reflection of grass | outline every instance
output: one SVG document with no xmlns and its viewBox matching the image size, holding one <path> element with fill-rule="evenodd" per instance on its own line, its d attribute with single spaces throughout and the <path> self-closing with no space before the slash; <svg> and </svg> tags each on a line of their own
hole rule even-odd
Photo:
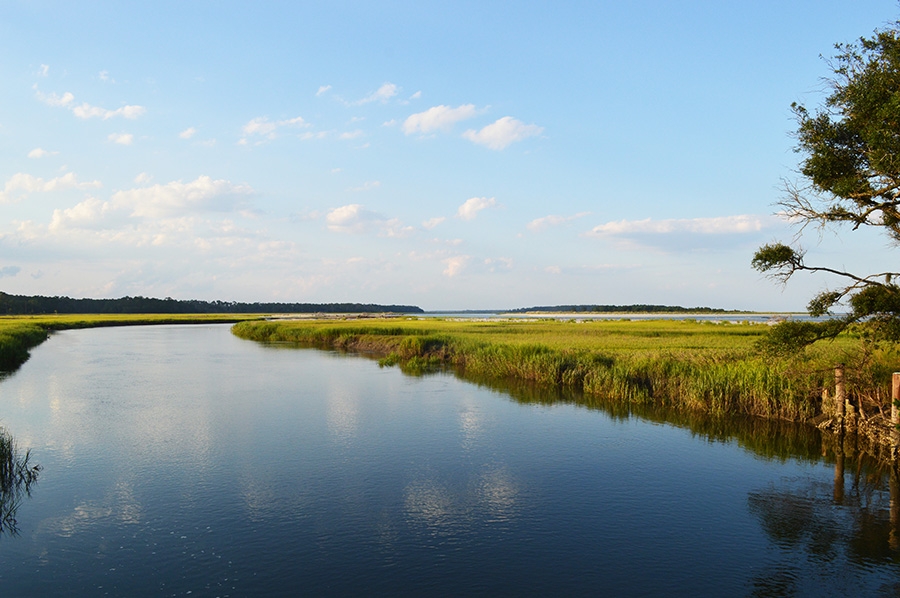
<svg viewBox="0 0 900 598">
<path fill-rule="evenodd" d="M 352 350 L 381 356 L 381 365 L 397 365 L 413 374 L 429 371 L 441 365 L 453 367 L 466 377 L 488 380 L 518 380 L 541 386 L 571 388 L 589 397 L 623 400 L 633 403 L 667 404 L 710 413 L 739 413 L 803 421 L 815 416 L 822 388 L 831 385 L 832 366 L 840 361 L 851 365 L 859 360 L 858 340 L 846 336 L 789 358 L 775 358 L 758 354 L 754 345 L 769 329 L 766 325 L 668 320 L 637 321 L 475 320 L 408 319 L 387 322 L 333 321 L 242 322 L 232 328 L 237 336 L 251 340 L 293 342 L 309 346 Z M 879 376 L 870 383 L 889 387 L 889 377 Z"/>
<path fill-rule="evenodd" d="M 31 487 L 37 480 L 41 467 L 30 463 L 30 450 L 20 455 L 13 438 L 5 428 L 0 428 L 0 534 L 5 532 L 13 535 L 17 534 L 17 523 L 15 517 L 19 506 L 23 498 L 30 495 Z"/>
<path fill-rule="evenodd" d="M 52 330 L 56 330 L 110 326 L 150 324 L 232 322 L 260 317 L 252 315 L 191 315 L 94 314 L 88 315 L 36 316 L 0 316 L 0 370 L 13 370 L 27 360 L 29 350 L 44 341 Z"/>
</svg>

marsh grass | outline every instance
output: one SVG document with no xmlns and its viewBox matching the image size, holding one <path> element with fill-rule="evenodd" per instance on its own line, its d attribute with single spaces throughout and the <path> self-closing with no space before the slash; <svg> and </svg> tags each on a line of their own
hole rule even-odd
<svg viewBox="0 0 900 598">
<path fill-rule="evenodd" d="M 417 374 L 449 367 L 465 378 L 478 380 L 519 381 L 545 388 L 570 388 L 587 399 L 596 398 L 638 404 L 670 405 L 713 414 L 740 414 L 803 421 L 818 415 L 822 390 L 832 385 L 834 364 L 846 363 L 856 383 L 851 392 L 869 396 L 874 408 L 883 409 L 884 391 L 898 357 L 887 350 L 865 351 L 853 333 L 789 357 L 774 357 L 757 350 L 757 343 L 769 330 L 763 324 L 698 322 L 689 320 L 604 321 L 512 320 L 455 320 L 406 318 L 385 326 L 379 323 L 327 321 L 240 322 L 233 327 L 234 335 L 251 340 L 290 342 L 305 346 L 356 351 L 379 357 L 380 366 L 400 366 L 405 372 Z"/>
</svg>

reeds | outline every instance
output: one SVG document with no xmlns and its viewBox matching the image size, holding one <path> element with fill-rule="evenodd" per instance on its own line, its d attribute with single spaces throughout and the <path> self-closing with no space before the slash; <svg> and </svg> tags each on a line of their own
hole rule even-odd
<svg viewBox="0 0 900 598">
<path fill-rule="evenodd" d="M 449 366 L 462 376 L 474 380 L 514 380 L 548 388 L 569 388 L 585 396 L 637 403 L 666 405 L 713 414 L 742 414 L 803 422 L 817 415 L 823 387 L 828 386 L 834 362 L 851 362 L 859 344 L 849 337 L 790 358 L 773 358 L 757 351 L 754 344 L 767 333 L 768 326 L 747 324 L 720 324 L 690 321 L 623 321 L 581 322 L 496 320 L 484 321 L 423 319 L 408 318 L 386 327 L 377 323 L 300 321 L 292 322 L 243 322 L 232 327 L 236 336 L 261 341 L 293 342 L 306 346 L 344 349 L 375 355 L 382 366 L 397 365 L 412 374 Z M 885 373 L 891 371 L 891 365 L 870 357 L 867 367 L 870 386 L 879 387 L 889 383 Z M 872 388 L 859 388 L 854 392 L 871 394 Z"/>
</svg>

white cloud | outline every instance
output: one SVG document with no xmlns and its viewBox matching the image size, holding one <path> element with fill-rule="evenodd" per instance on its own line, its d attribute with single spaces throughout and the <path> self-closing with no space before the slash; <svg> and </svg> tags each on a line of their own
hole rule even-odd
<svg viewBox="0 0 900 598">
<path fill-rule="evenodd" d="M 102 201 L 96 198 L 91 197 L 71 208 L 54 210 L 50 223 L 48 227 L 50 231 L 58 231 L 65 228 L 90 228 L 101 220 L 112 209 L 111 204 Z"/>
<path fill-rule="evenodd" d="M 769 225 L 772 218 L 749 215 L 738 215 L 722 217 L 686 219 L 673 219 L 655 220 L 648 218 L 641 220 L 624 220 L 608 222 L 595 227 L 587 234 L 591 236 L 620 235 L 624 236 L 633 235 L 661 235 L 677 233 L 685 233 L 709 235 L 714 234 L 734 234 L 758 232 Z"/>
<path fill-rule="evenodd" d="M 385 102 L 396 95 L 399 90 L 398 86 L 392 83 L 386 82 L 376 91 L 362 99 L 353 103 L 356 105 L 361 105 L 377 101 Z"/>
<path fill-rule="evenodd" d="M 361 130 L 358 129 L 353 131 L 342 133 L 339 138 L 343 140 L 355 139 L 360 137 L 365 133 Z"/>
<path fill-rule="evenodd" d="M 363 206 L 359 204 L 349 204 L 331 210 L 326 216 L 326 222 L 329 229 L 335 232 L 356 233 L 363 232 L 370 223 L 379 219 L 378 215 L 372 212 L 365 210 Z"/>
<path fill-rule="evenodd" d="M 431 230 L 440 224 L 445 221 L 445 217 L 435 217 L 430 219 L 423 222 L 422 225 L 425 229 Z"/>
<path fill-rule="evenodd" d="M 481 197 L 472 197 L 464 202 L 458 209 L 457 214 L 458 217 L 465 220 L 471 220 L 475 218 L 478 212 L 496 205 L 496 201 L 494 197 L 489 198 Z"/>
<path fill-rule="evenodd" d="M 32 159 L 37 159 L 53 155 L 57 155 L 59 152 L 55 151 L 51 151 L 45 150 L 41 148 L 35 148 L 29 152 L 27 156 Z"/>
<path fill-rule="evenodd" d="M 84 103 L 71 109 L 76 117 L 83 119 L 98 118 L 105 120 L 119 116 L 132 120 L 137 118 L 147 112 L 145 107 L 137 105 L 130 105 L 124 106 L 115 110 L 109 110 L 101 107 L 93 106 L 87 103 Z"/>
<path fill-rule="evenodd" d="M 242 131 L 245 136 L 239 143 L 246 144 L 247 137 L 255 135 L 271 140 L 277 138 L 277 130 L 287 127 L 294 127 L 305 128 L 311 126 L 300 116 L 294 118 L 277 121 L 271 121 L 266 117 L 257 117 L 251 120 L 242 127 Z"/>
<path fill-rule="evenodd" d="M 411 95 L 409 99 L 412 100 L 420 99 L 422 95 L 422 91 L 418 91 Z"/>
<path fill-rule="evenodd" d="M 319 87 L 315 95 L 317 96 L 321 96 L 322 95 L 331 89 L 332 89 L 332 85 L 325 85 Z"/>
<path fill-rule="evenodd" d="M 450 257 L 441 261 L 447 266 L 443 271 L 443 274 L 448 277 L 453 277 L 461 273 L 465 268 L 471 257 L 466 255 Z"/>
<path fill-rule="evenodd" d="M 136 184 L 143 185 L 150 182 L 152 180 L 152 176 L 145 172 L 142 172 L 135 177 L 134 181 Z"/>
<path fill-rule="evenodd" d="M 118 134 L 114 133 L 108 136 L 107 139 L 112 142 L 117 144 L 124 145 L 132 145 L 134 137 L 133 134 L 123 133 Z"/>
<path fill-rule="evenodd" d="M 193 127 L 189 127 L 179 133 L 179 138 L 186 140 L 192 138 L 196 134 L 197 130 Z"/>
<path fill-rule="evenodd" d="M 16 173 L 4 184 L 4 189 L 0 194 L 0 203 L 7 203 L 16 199 L 20 199 L 30 193 L 39 192 L 50 192 L 72 188 L 83 189 L 102 187 L 101 181 L 79 182 L 75 173 L 69 172 L 62 176 L 47 180 L 24 173 Z"/>
<path fill-rule="evenodd" d="M 380 237 L 404 237 L 414 232 L 414 228 L 410 226 L 404 226 L 398 218 L 388 219 L 377 213 L 367 210 L 361 204 L 350 204 L 333 209 L 325 215 L 326 227 L 333 232 L 359 234 L 375 229 Z"/>
<path fill-rule="evenodd" d="M 106 82 L 115 83 L 115 80 L 113 79 L 109 76 L 109 72 L 105 70 L 99 72 L 98 76 L 100 80 Z"/>
<path fill-rule="evenodd" d="M 43 64 L 41 64 L 39 70 L 37 74 L 40 77 L 47 77 L 49 73 L 49 65 Z"/>
<path fill-rule="evenodd" d="M 45 94 L 39 91 L 35 85 L 36 95 L 39 100 L 48 105 L 56 107 L 68 107 L 74 100 L 74 95 L 69 92 L 65 92 L 61 97 L 55 93 Z"/>
<path fill-rule="evenodd" d="M 439 130 L 448 130 L 457 122 L 471 118 L 477 115 L 478 111 L 473 104 L 467 104 L 454 108 L 444 105 L 435 106 L 423 112 L 410 115 L 403 123 L 403 132 L 408 135 L 418 132 L 424 134 Z"/>
<path fill-rule="evenodd" d="M 483 128 L 479 131 L 469 130 L 463 133 L 463 137 L 477 144 L 496 150 L 502 150 L 511 144 L 542 133 L 544 128 L 532 124 L 528 125 L 512 117 L 506 116 Z"/>
<path fill-rule="evenodd" d="M 589 214 L 589 212 L 582 212 L 572 216 L 550 215 L 535 219 L 525 226 L 533 232 L 538 232 L 547 228 L 563 224 L 583 217 Z"/>
<path fill-rule="evenodd" d="M 132 120 L 142 116 L 146 111 L 145 107 L 137 105 L 127 105 L 114 110 L 110 110 L 85 103 L 74 105 L 74 95 L 66 91 L 61 97 L 55 93 L 45 94 L 34 86 L 36 97 L 42 102 L 50 106 L 67 108 L 72 111 L 75 116 L 81 119 L 99 118 L 105 120 L 116 117 L 121 117 Z"/>
<path fill-rule="evenodd" d="M 253 190 L 247 185 L 235 185 L 226 180 L 214 180 L 204 175 L 188 183 L 179 181 L 116 192 L 111 199 L 111 206 L 116 209 L 128 209 L 132 217 L 158 218 L 171 217 L 194 212 L 223 212 L 235 210 L 244 198 L 252 194 Z"/>
</svg>

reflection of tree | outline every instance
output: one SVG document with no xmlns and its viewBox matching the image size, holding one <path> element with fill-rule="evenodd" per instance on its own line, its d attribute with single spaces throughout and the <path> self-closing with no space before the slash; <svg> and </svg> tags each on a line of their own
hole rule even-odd
<svg viewBox="0 0 900 598">
<path fill-rule="evenodd" d="M 835 592 L 860 595 L 897 589 L 900 582 L 900 554 L 897 543 L 898 520 L 895 513 L 900 503 L 900 481 L 895 467 L 861 457 L 849 461 L 851 471 L 845 472 L 845 458 L 841 456 L 835 460 L 834 485 L 810 479 L 785 481 L 781 486 L 750 493 L 748 500 L 750 512 L 759 518 L 762 528 L 776 549 L 778 561 L 753 579 L 754 595 L 765 596 L 803 594 L 811 583 L 818 585 L 825 583 Z M 849 488 L 844 487 L 847 475 L 853 480 Z"/>
<path fill-rule="evenodd" d="M 16 517 L 18 508 L 24 498 L 30 495 L 31 487 L 37 480 L 40 469 L 39 465 L 30 465 L 30 450 L 20 455 L 13 438 L 6 429 L 0 427 L 0 534 L 7 533 L 15 536 L 18 532 Z"/>
</svg>

